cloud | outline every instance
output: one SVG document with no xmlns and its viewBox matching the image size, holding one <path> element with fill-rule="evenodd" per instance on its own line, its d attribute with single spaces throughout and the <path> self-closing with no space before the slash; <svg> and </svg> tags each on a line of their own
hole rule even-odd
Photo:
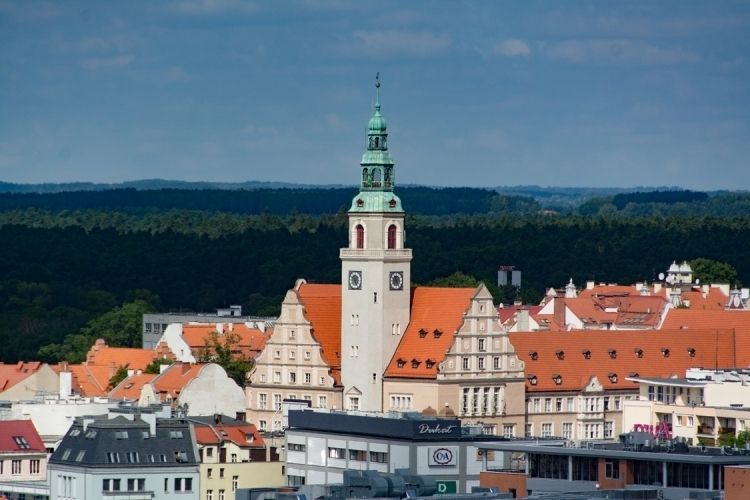
<svg viewBox="0 0 750 500">
<path fill-rule="evenodd" d="M 135 59 L 135 56 L 131 54 L 125 54 L 109 57 L 83 59 L 79 64 L 85 69 L 94 70 L 125 67 L 132 63 Z"/>
<path fill-rule="evenodd" d="M 664 48 L 638 41 L 624 40 L 592 39 L 594 40 L 568 40 L 560 42 L 541 44 L 540 48 L 544 54 L 552 58 L 577 63 L 601 62 L 635 64 L 668 64 L 691 63 L 699 61 L 701 57 L 696 53 L 679 49 Z"/>
<path fill-rule="evenodd" d="M 357 31 L 353 34 L 363 43 L 366 50 L 374 54 L 406 53 L 412 55 L 427 55 L 444 51 L 451 46 L 451 40 L 447 35 L 443 34 L 438 35 L 430 32 L 417 32 L 397 30 L 377 30 L 373 31 Z"/>
<path fill-rule="evenodd" d="M 513 57 L 520 56 L 528 56 L 530 53 L 530 49 L 526 42 L 519 39 L 509 39 L 500 43 L 495 47 L 494 52 L 501 55 Z"/>
</svg>

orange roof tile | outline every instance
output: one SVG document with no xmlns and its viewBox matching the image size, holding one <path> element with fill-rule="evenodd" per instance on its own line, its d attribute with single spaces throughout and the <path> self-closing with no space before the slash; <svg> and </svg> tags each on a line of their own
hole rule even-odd
<svg viewBox="0 0 750 500">
<path fill-rule="evenodd" d="M 116 370 L 105 366 L 88 366 L 84 364 L 69 364 L 68 369 L 72 374 L 72 382 L 73 390 L 77 392 L 82 396 L 87 397 L 105 396 L 107 391 L 109 380 L 114 374 Z"/>
<path fill-rule="evenodd" d="M 689 301 L 689 308 L 695 310 L 724 310 L 729 298 L 718 287 L 711 287 L 705 296 L 701 290 L 693 290 L 682 293 L 682 301 L 685 302 Z"/>
<path fill-rule="evenodd" d="M 305 316 L 311 324 L 313 337 L 321 346 L 321 354 L 324 360 L 331 368 L 331 373 L 336 385 L 340 385 L 341 381 L 340 373 L 341 367 L 340 351 L 341 347 L 341 286 L 337 284 L 316 284 L 302 283 L 297 292 L 304 307 Z"/>
<path fill-rule="evenodd" d="M 438 364 L 444 360 L 447 352 L 454 342 L 455 333 L 462 323 L 464 312 L 469 308 L 471 299 L 477 290 L 473 288 L 416 287 L 412 291 L 411 318 L 408 326 L 384 374 L 389 377 L 424 378 L 437 378 Z"/>
<path fill-rule="evenodd" d="M 144 385 L 151 382 L 155 378 L 157 377 L 157 374 L 151 374 L 139 373 L 128 377 L 118 384 L 109 394 L 110 398 L 124 400 L 135 401 L 139 399 L 141 391 Z"/>
<path fill-rule="evenodd" d="M 175 399 L 188 383 L 199 375 L 205 364 L 174 363 L 162 373 L 153 379 L 151 383 L 157 393 L 171 396 Z"/>
<path fill-rule="evenodd" d="M 21 381 L 37 372 L 42 365 L 42 362 L 29 362 L 19 361 L 18 363 L 12 364 L 6 364 L 0 361 L 0 392 L 3 392 L 9 389 Z"/>
<path fill-rule="evenodd" d="M 637 374 L 642 377 L 668 377 L 674 375 L 684 377 L 687 369 L 691 367 L 726 368 L 735 366 L 735 347 L 731 330 L 697 329 L 689 335 L 683 330 L 581 330 L 566 332 L 522 332 L 510 334 L 510 340 L 520 360 L 524 361 L 527 391 L 532 392 L 581 390 L 594 375 L 606 390 L 635 389 L 636 383 L 625 380 L 630 374 Z M 559 385 L 552 379 L 557 375 L 561 376 Z M 664 356 L 662 348 L 668 349 L 668 355 Z M 536 376 L 536 385 L 529 379 Z M 640 349 L 641 357 L 635 351 Z"/>
<path fill-rule="evenodd" d="M 87 358 L 84 364 L 91 366 L 114 366 L 115 368 L 124 367 L 134 370 L 144 370 L 155 358 L 157 353 L 153 350 L 136 348 L 111 347 L 106 344 L 104 340 L 98 339 L 87 354 Z"/>
<path fill-rule="evenodd" d="M 607 292 L 598 293 L 593 290 L 585 290 L 576 298 L 559 298 L 555 300 L 564 300 L 567 307 L 579 318 L 585 323 L 604 324 L 613 324 L 627 326 L 640 326 L 657 327 L 661 316 L 661 312 L 667 304 L 664 297 L 656 295 L 641 296 L 633 288 L 612 286 L 607 288 Z M 621 288 L 629 288 L 625 291 L 613 291 Z"/>
<path fill-rule="evenodd" d="M 234 425 L 216 424 L 207 425 L 199 423 L 195 423 L 195 430 L 196 440 L 198 444 L 204 445 L 219 444 L 226 441 L 230 441 L 241 447 L 265 448 L 265 443 L 260 433 L 253 424 Z M 252 436 L 252 441 L 248 443 L 247 436 Z"/>
<path fill-rule="evenodd" d="M 254 358 L 257 354 L 261 352 L 269 335 L 255 328 L 250 328 L 246 325 L 241 323 L 230 323 L 221 325 L 223 333 L 219 335 L 219 339 L 226 338 L 225 335 L 231 331 L 239 340 L 237 346 L 241 354 L 247 358 Z M 195 354 L 205 347 L 210 335 L 218 331 L 216 324 L 205 324 L 198 325 L 188 324 L 184 324 L 182 334 L 183 339 Z"/>
</svg>

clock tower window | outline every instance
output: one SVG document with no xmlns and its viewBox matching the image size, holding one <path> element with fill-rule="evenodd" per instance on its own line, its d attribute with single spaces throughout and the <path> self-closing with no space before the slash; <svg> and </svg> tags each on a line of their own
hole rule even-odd
<svg viewBox="0 0 750 500">
<path fill-rule="evenodd" d="M 387 248 L 390 249 L 395 249 L 396 247 L 396 236 L 397 230 L 396 226 L 392 224 L 388 227 L 387 242 Z"/>
<path fill-rule="evenodd" d="M 358 224 L 355 229 L 356 233 L 356 248 L 359 249 L 363 249 L 364 247 L 364 227 L 360 224 Z"/>
</svg>

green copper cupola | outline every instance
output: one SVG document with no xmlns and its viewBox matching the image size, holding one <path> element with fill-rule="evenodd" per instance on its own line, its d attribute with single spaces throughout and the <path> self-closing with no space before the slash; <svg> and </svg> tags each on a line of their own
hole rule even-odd
<svg viewBox="0 0 750 500">
<path fill-rule="evenodd" d="M 361 183 L 360 192 L 353 201 L 350 211 L 371 212 L 402 212 L 401 202 L 393 192 L 395 181 L 394 163 L 388 151 L 387 140 L 387 122 L 381 113 L 380 96 L 381 83 L 377 74 L 375 83 L 376 91 L 376 97 L 373 115 L 368 123 L 367 140 L 367 149 L 361 159 Z"/>
</svg>

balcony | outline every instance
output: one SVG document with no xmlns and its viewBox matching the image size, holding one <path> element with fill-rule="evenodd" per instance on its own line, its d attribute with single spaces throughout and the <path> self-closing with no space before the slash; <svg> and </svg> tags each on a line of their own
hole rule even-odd
<svg viewBox="0 0 750 500">
<path fill-rule="evenodd" d="M 412 259 L 412 249 L 366 249 L 340 248 L 340 259 L 347 259 L 384 260 L 389 261 L 403 261 Z"/>
</svg>

